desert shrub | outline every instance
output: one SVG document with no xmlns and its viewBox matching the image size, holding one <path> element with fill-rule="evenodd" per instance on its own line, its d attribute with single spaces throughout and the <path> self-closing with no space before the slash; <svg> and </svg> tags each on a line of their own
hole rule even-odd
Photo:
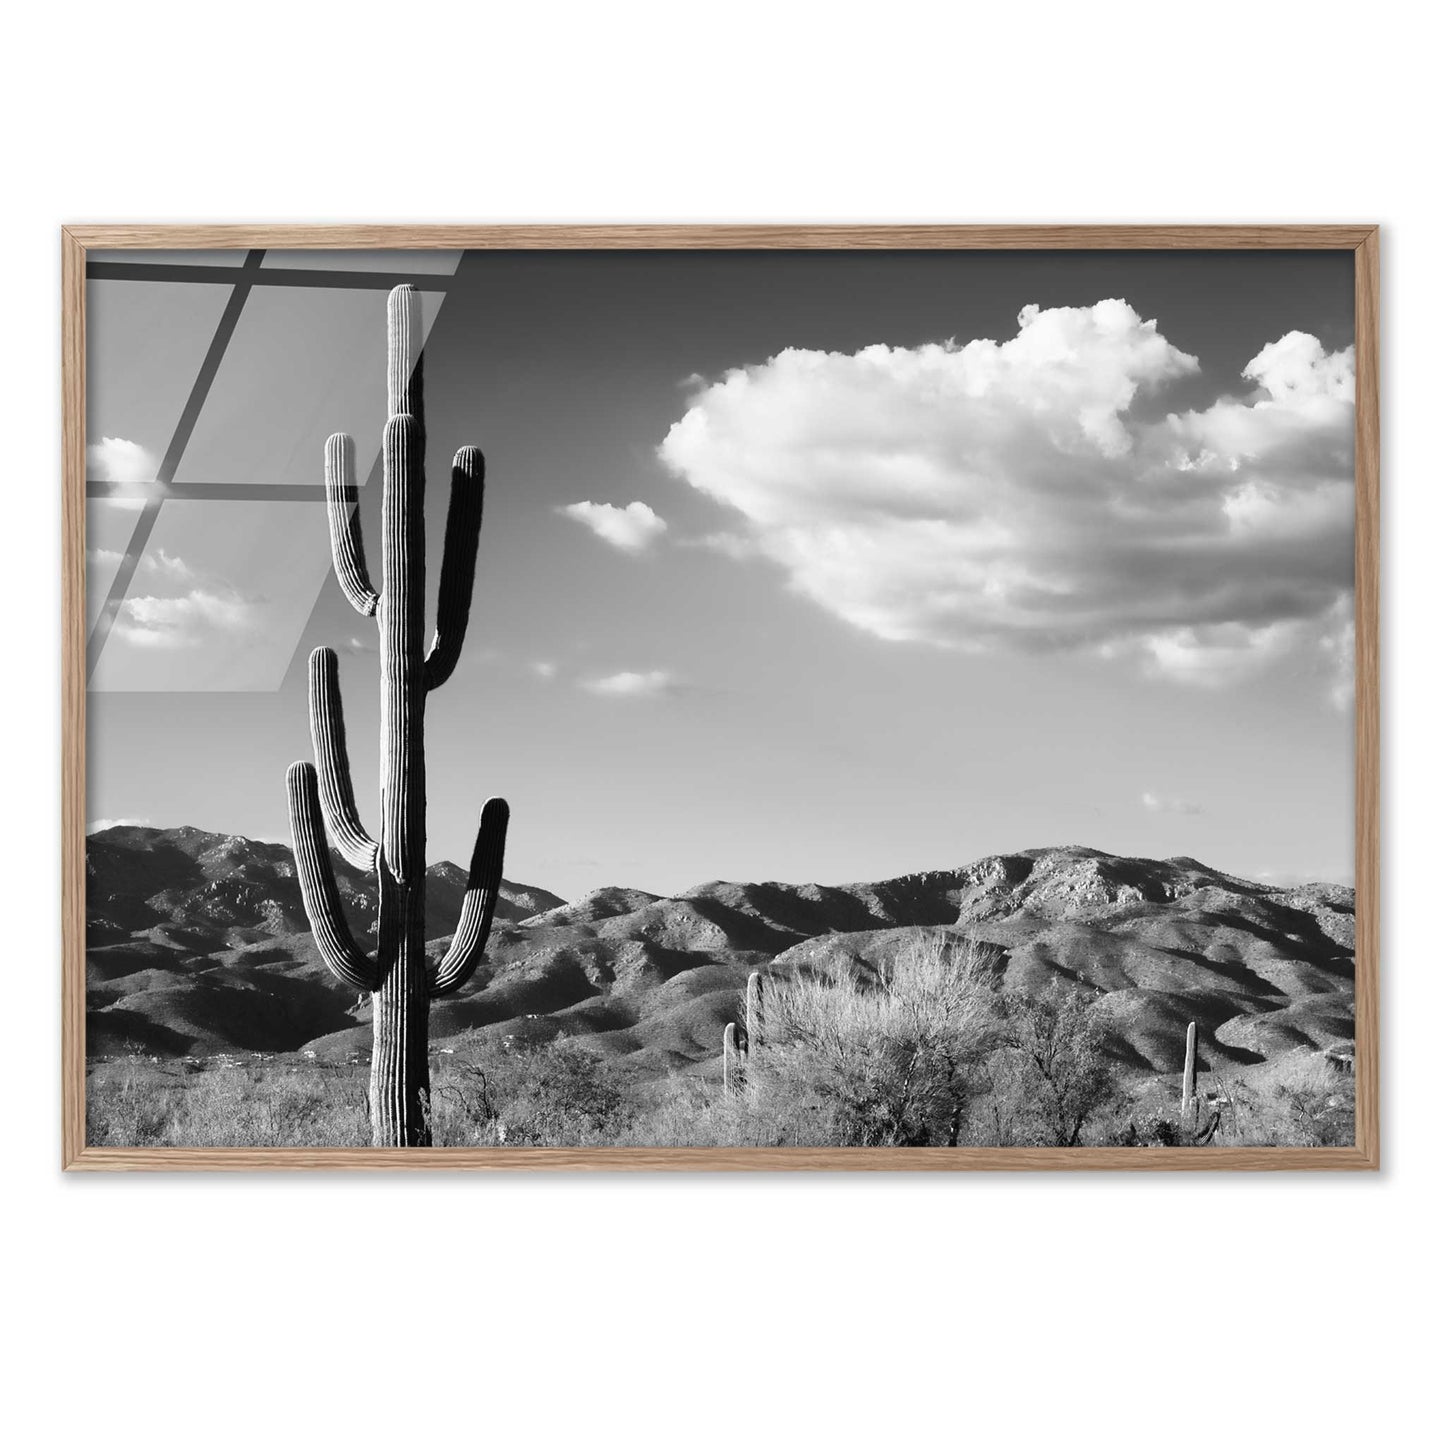
<svg viewBox="0 0 1445 1445">
<path fill-rule="evenodd" d="M 621 1146 L 686 1148 L 693 1147 L 737 1147 L 745 1144 L 743 1116 L 734 1099 L 720 1093 L 715 1081 L 694 1076 L 671 1075 L 653 1089 L 611 1141 Z"/>
<path fill-rule="evenodd" d="M 795 1098 L 780 1096 L 775 1102 L 752 1093 L 724 1093 L 715 1078 L 673 1073 L 649 1088 L 638 1101 L 636 1113 L 608 1143 L 631 1147 L 703 1148 L 708 1147 L 825 1147 L 838 1143 L 830 1116 Z"/>
<path fill-rule="evenodd" d="M 1354 1143 L 1354 1077 L 1306 1047 L 1268 1063 L 1202 1076 L 1197 1107 L 1187 1115 L 1180 1111 L 1179 1075 L 1157 1076 L 1143 1085 L 1121 1120 L 1115 1135 L 1099 1142 L 1148 1147 L 1338 1147 Z"/>
<path fill-rule="evenodd" d="M 1150 1091 L 1121 1116 L 1112 1134 L 1100 1139 L 1100 1144 L 1130 1147 L 1170 1147 L 1179 1148 L 1202 1147 L 1233 1142 L 1227 1138 L 1228 1107 L 1222 1100 L 1200 1097 L 1196 1109 L 1187 1114 L 1181 1111 L 1177 1081 L 1170 1081 L 1175 1085 L 1167 1090 L 1162 1098 Z"/>
<path fill-rule="evenodd" d="M 438 1143 L 454 1146 L 559 1146 L 608 1143 L 625 1125 L 633 1112 L 628 1079 L 619 1067 L 572 1039 L 533 1043 L 515 1039 L 475 1046 L 459 1054 L 433 1084 L 433 1111 Z"/>
<path fill-rule="evenodd" d="M 849 1146 L 957 1145 L 996 1025 L 994 956 L 963 937 L 938 931 L 918 934 L 875 974 L 844 961 L 765 983 L 762 1038 L 751 1042 L 742 1106 L 753 1131 L 767 1136 L 762 1142 L 815 1142 Z"/>
<path fill-rule="evenodd" d="M 1302 1050 L 1247 1078 L 1229 1081 L 1219 1143 L 1248 1147 L 1349 1147 L 1355 1139 L 1355 1092 L 1353 1075 L 1337 1071 L 1322 1055 Z"/>
</svg>

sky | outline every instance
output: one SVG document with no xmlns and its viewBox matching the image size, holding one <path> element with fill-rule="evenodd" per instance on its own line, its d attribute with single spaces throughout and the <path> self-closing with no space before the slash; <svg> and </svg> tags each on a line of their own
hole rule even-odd
<svg viewBox="0 0 1445 1445">
<path fill-rule="evenodd" d="M 992 853 L 1072 843 L 1138 856 L 1188 855 L 1245 877 L 1352 881 L 1353 290 L 1350 253 L 851 252 L 488 252 L 367 258 L 372 270 L 435 271 L 446 290 L 426 292 L 430 587 L 434 593 L 452 452 L 473 443 L 487 454 L 486 512 L 468 642 L 455 675 L 427 704 L 430 857 L 467 859 L 480 803 L 499 793 L 513 808 L 506 876 L 569 896 L 614 883 L 670 894 L 714 878 L 838 883 L 962 865 Z M 314 645 L 337 647 L 362 818 L 375 822 L 377 639 L 330 576 L 323 506 L 258 498 L 264 486 L 319 484 L 325 436 L 352 431 L 363 476 L 384 423 L 384 290 L 288 284 L 253 288 L 174 472 L 176 483 L 251 487 L 246 499 L 164 501 L 90 679 L 88 816 L 286 839 L 284 768 L 309 753 L 304 659 Z M 91 617 L 98 615 L 231 292 L 238 254 L 215 263 L 216 283 L 92 279 L 89 297 L 89 476 L 129 495 L 89 506 Z M 361 515 L 373 559 L 379 554 L 379 485 L 365 487 Z M 262 269 L 339 263 L 273 251 Z"/>
</svg>

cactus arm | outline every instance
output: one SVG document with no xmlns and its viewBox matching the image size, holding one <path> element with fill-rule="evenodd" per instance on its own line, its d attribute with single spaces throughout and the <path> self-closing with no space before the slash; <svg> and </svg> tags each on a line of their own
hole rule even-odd
<svg viewBox="0 0 1445 1445">
<path fill-rule="evenodd" d="M 494 798 L 488 801 L 482 810 L 459 923 L 449 950 L 437 967 L 430 983 L 429 993 L 432 998 L 443 997 L 460 989 L 471 977 L 483 957 L 502 880 L 503 859 L 509 810 L 505 800 Z"/>
<path fill-rule="evenodd" d="M 305 910 L 324 962 L 342 982 L 359 990 L 374 991 L 379 985 L 378 968 L 354 944 L 344 914 L 326 846 L 316 771 L 310 763 L 296 762 L 287 771 L 287 786 L 295 857 Z"/>
<path fill-rule="evenodd" d="M 472 596 L 484 495 L 484 458 L 478 447 L 464 447 L 455 455 L 440 581 L 436 632 L 425 662 L 425 683 L 428 691 L 441 686 L 451 675 L 459 659 L 467 627 Z"/>
<path fill-rule="evenodd" d="M 320 794 L 326 827 L 338 851 L 356 868 L 368 873 L 374 871 L 378 848 L 360 822 L 351 776 L 339 682 L 337 656 L 331 648 L 320 647 L 311 654 L 309 668 L 310 723 L 319 777 Z"/>
<path fill-rule="evenodd" d="M 354 443 L 347 434 L 338 433 L 328 438 L 325 448 L 325 490 L 334 568 L 340 586 L 355 609 L 368 617 L 375 613 L 379 598 L 369 580 L 355 495 Z"/>
<path fill-rule="evenodd" d="M 745 1021 L 746 1049 L 747 1055 L 750 1060 L 761 1051 L 763 1039 L 763 1007 L 761 981 L 761 974 L 754 970 L 748 977 L 746 989 Z"/>
</svg>

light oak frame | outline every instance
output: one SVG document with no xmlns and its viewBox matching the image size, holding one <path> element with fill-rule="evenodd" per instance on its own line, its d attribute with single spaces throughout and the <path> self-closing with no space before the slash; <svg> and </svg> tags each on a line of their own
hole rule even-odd
<svg viewBox="0 0 1445 1445">
<path fill-rule="evenodd" d="M 71 225 L 62 228 L 62 1168 L 75 1171 L 421 1169 L 736 1171 L 821 1170 L 1114 1170 L 1175 1171 L 1370 1170 L 1379 1168 L 1379 486 L 1379 228 L 1373 225 L 1107 226 L 517 226 Z M 1355 256 L 1356 462 L 1356 1140 L 1350 1148 L 806 1149 L 136 1149 L 88 1147 L 85 1142 L 85 498 L 85 281 L 87 253 L 92 250 L 205 248 L 570 249 L 1351 250 Z"/>
</svg>

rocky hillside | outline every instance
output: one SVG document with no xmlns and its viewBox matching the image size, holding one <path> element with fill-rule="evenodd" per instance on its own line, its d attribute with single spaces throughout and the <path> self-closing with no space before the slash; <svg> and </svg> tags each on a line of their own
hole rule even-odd
<svg viewBox="0 0 1445 1445">
<path fill-rule="evenodd" d="M 1276 889 L 1225 875 L 1189 859 L 1125 859 L 1083 848 L 1057 848 L 986 858 L 965 868 L 841 886 L 709 882 L 670 899 L 615 886 L 568 904 L 543 890 L 505 883 L 487 961 L 464 992 L 433 1007 L 432 1035 L 441 1048 L 471 1032 L 588 1035 L 593 1046 L 658 1070 L 712 1062 L 749 970 L 784 972 L 838 958 L 873 967 L 921 928 L 958 930 L 993 946 L 1007 981 L 1033 989 L 1054 980 L 1084 991 L 1106 1017 L 1120 1064 L 1145 1072 L 1178 1069 L 1186 1020 L 1198 1020 L 1205 1063 L 1246 1065 L 1304 1045 L 1324 1047 L 1353 1038 L 1353 890 L 1325 885 Z M 114 828 L 89 839 L 89 1039 L 92 1054 L 311 1050 L 324 1059 L 361 1056 L 369 1047 L 369 1000 L 339 986 L 319 961 L 307 930 L 289 848 L 190 829 Z M 465 873 L 445 862 L 429 870 L 428 921 L 439 949 L 459 912 Z M 357 934 L 375 933 L 375 897 L 367 878 L 336 859 L 338 880 Z"/>
</svg>

